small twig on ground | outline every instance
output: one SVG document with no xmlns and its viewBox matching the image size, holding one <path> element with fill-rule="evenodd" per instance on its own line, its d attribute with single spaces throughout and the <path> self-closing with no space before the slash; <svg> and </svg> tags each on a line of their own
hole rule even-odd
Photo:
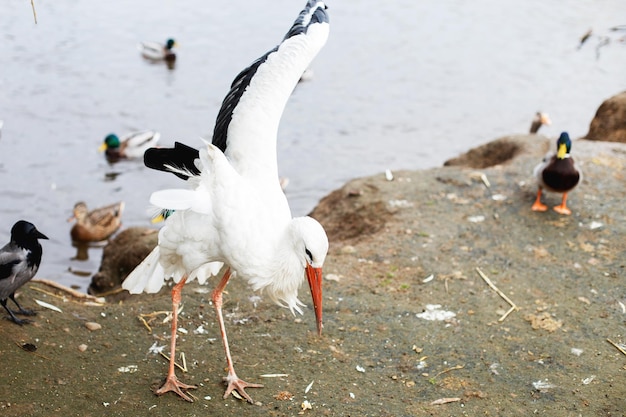
<svg viewBox="0 0 626 417">
<path fill-rule="evenodd" d="M 490 190 L 490 183 L 487 177 L 484 173 L 481 173 L 480 176 L 481 180 L 488 190 L 489 188 Z"/>
<path fill-rule="evenodd" d="M 150 334 L 152 334 L 152 329 L 150 325 L 148 323 L 143 316 L 139 315 L 138 318 L 143 324 L 146 327 Z"/>
<path fill-rule="evenodd" d="M 461 398 L 455 397 L 453 398 L 441 398 L 431 402 L 430 405 L 441 405 L 451 403 L 453 402 L 457 402 L 461 401 Z"/>
<path fill-rule="evenodd" d="M 180 355 L 183 365 L 177 364 L 179 363 L 174 362 L 175 366 L 179 368 L 182 371 L 186 373 L 187 371 L 188 373 L 185 356 L 183 351 Z M 169 363 L 170 358 L 169 356 L 162 352 L 159 352 L 161 356 L 163 356 Z"/>
<path fill-rule="evenodd" d="M 153 319 L 162 314 L 166 316 L 164 320 L 163 319 L 163 323 L 165 323 L 169 315 L 173 314 L 172 313 L 171 311 L 155 311 L 155 312 L 144 314 L 139 314 L 138 318 L 144 325 L 146 327 L 150 334 L 152 333 L 152 329 L 150 325 L 149 324 Z M 147 321 L 146 318 L 150 318 Z"/>
<path fill-rule="evenodd" d="M 65 296 L 56 294 L 52 292 L 44 290 L 44 289 L 34 286 L 30 286 L 31 289 L 38 292 L 48 295 L 55 298 L 60 299 L 64 301 L 67 301 L 67 298 Z"/>
<path fill-rule="evenodd" d="M 626 355 L 626 350 L 625 350 L 620 346 L 614 342 L 607 338 L 606 340 L 623 354 Z"/>
<path fill-rule="evenodd" d="M 499 295 L 508 303 L 511 305 L 511 308 L 501 317 L 497 320 L 500 322 L 504 321 L 509 314 L 513 311 L 518 309 L 515 303 L 510 300 L 505 294 L 496 287 L 493 283 L 480 269 L 481 268 L 476 267 L 476 270 L 483 280 Z"/>
<path fill-rule="evenodd" d="M 184 372 L 187 372 L 188 370 L 186 362 L 186 358 L 184 352 L 181 352 L 180 354 L 181 360 L 183 364 L 183 368 L 182 368 Z"/>
<path fill-rule="evenodd" d="M 155 318 L 160 315 L 165 315 L 165 317 L 161 323 L 166 323 L 170 321 L 173 316 L 172 311 L 153 311 L 155 312 L 140 314 L 138 318 L 144 325 L 148 329 L 149 333 L 152 333 L 152 329 L 149 323 Z M 184 305 L 181 304 L 178 311 L 178 315 L 182 312 Z M 150 320 L 146 320 L 147 317 Z"/>
<path fill-rule="evenodd" d="M 31 4 L 33 12 L 33 13 L 35 24 L 37 24 L 37 19 L 35 7 L 34 2 L 34 0 L 31 0 Z"/>
<path fill-rule="evenodd" d="M 143 313 L 139 315 L 142 317 L 144 317 L 153 318 L 159 315 L 167 315 L 165 316 L 172 314 L 172 311 L 168 310 L 163 310 L 159 311 L 155 311 L 151 313 Z M 163 324 L 164 323 L 166 322 L 164 318 Z"/>
<path fill-rule="evenodd" d="M 104 302 L 98 301 L 94 301 L 78 300 L 70 299 L 65 295 L 60 295 L 56 293 L 44 290 L 44 289 L 34 286 L 29 286 L 33 290 L 50 296 L 61 300 L 64 302 L 71 301 L 80 304 L 84 306 L 91 306 L 102 307 L 104 304 Z"/>
<path fill-rule="evenodd" d="M 439 375 L 450 372 L 450 371 L 462 369 L 464 368 L 464 365 L 459 365 L 449 368 L 446 369 L 436 374 L 433 378 L 437 378 Z"/>
<path fill-rule="evenodd" d="M 109 291 L 101 293 L 100 294 L 99 296 L 103 298 L 111 295 L 115 295 L 124 291 L 127 291 L 121 287 L 119 287 Z"/>
<path fill-rule="evenodd" d="M 80 299 L 85 299 L 99 303 L 104 305 L 104 299 L 101 297 L 97 297 L 89 294 L 83 293 L 73 289 L 51 280 L 44 279 L 38 278 L 40 279 L 35 279 L 30 282 L 38 282 L 69 294 L 74 297 Z"/>
</svg>

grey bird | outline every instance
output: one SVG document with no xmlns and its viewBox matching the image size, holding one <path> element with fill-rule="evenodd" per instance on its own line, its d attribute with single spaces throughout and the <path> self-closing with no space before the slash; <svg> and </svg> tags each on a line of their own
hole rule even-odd
<svg viewBox="0 0 626 417">
<path fill-rule="evenodd" d="M 31 321 L 30 320 L 17 318 L 15 314 L 27 315 L 30 316 L 37 314 L 34 311 L 23 309 L 15 299 L 15 291 L 34 277 L 39 268 L 42 256 L 42 247 L 37 239 L 48 239 L 45 235 L 38 231 L 32 223 L 22 220 L 14 224 L 11 230 L 11 238 L 10 242 L 0 249 L 0 303 L 11 316 L 6 318 L 12 320 L 15 324 L 22 325 Z M 7 299 L 11 299 L 19 309 L 15 312 L 8 308 L 7 303 Z"/>
</svg>

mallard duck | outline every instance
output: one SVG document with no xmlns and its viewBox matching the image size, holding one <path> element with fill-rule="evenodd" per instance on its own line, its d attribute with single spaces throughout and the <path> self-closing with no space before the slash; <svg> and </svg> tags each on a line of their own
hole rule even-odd
<svg viewBox="0 0 626 417">
<path fill-rule="evenodd" d="M 550 153 L 545 156 L 542 162 L 535 167 L 534 174 L 538 183 L 538 190 L 536 199 L 532 207 L 532 211 L 547 211 L 547 206 L 541 203 L 541 195 L 543 189 L 553 192 L 562 193 L 562 203 L 553 208 L 556 212 L 566 215 L 570 215 L 571 211 L 566 207 L 567 195 L 582 179 L 582 172 L 570 155 L 572 143 L 567 132 L 562 132 L 557 141 L 557 150 L 556 154 Z"/>
<path fill-rule="evenodd" d="M 155 131 L 143 131 L 130 133 L 124 136 L 120 139 L 116 134 L 111 133 L 105 137 L 102 144 L 99 148 L 100 152 L 105 152 L 105 156 L 109 162 L 113 163 L 123 159 L 142 158 L 144 153 L 147 149 L 156 145 L 160 138 L 160 133 Z"/>
<path fill-rule="evenodd" d="M 120 202 L 89 211 L 85 202 L 79 202 L 74 205 L 73 214 L 67 221 L 76 221 L 70 232 L 71 237 L 74 245 L 78 248 L 77 259 L 88 259 L 87 246 L 91 243 L 105 241 L 121 227 L 121 218 L 124 206 L 124 202 Z"/>
<path fill-rule="evenodd" d="M 171 38 L 167 40 L 165 44 L 161 44 L 157 42 L 141 42 L 138 47 L 143 57 L 152 60 L 156 60 L 175 61 L 176 57 L 175 51 L 174 49 L 177 45 L 174 39 Z"/>
<path fill-rule="evenodd" d="M 529 133 L 532 134 L 536 134 L 543 124 L 544 125 L 551 125 L 551 121 L 547 113 L 539 112 L 538 111 L 532 121 Z"/>
</svg>

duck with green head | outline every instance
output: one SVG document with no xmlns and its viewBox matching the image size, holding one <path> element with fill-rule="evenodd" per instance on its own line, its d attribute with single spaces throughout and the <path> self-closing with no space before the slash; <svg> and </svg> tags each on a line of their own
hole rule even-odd
<svg viewBox="0 0 626 417">
<path fill-rule="evenodd" d="M 105 137 L 102 144 L 99 148 L 99 152 L 105 152 L 106 160 L 112 163 L 124 159 L 143 158 L 143 155 L 146 150 L 156 145 L 160 138 L 160 133 L 155 131 L 143 131 L 130 133 L 120 138 L 116 134 L 112 133 Z"/>
<path fill-rule="evenodd" d="M 538 185 L 538 190 L 536 199 L 532 207 L 532 211 L 546 211 L 548 207 L 541 202 L 542 189 L 562 194 L 562 199 L 561 204 L 552 208 L 558 213 L 566 215 L 571 215 L 571 210 L 566 206 L 568 192 L 575 188 L 582 179 L 582 172 L 573 159 L 570 154 L 572 143 L 567 132 L 562 132 L 557 141 L 557 152 L 546 155 L 541 163 L 535 167 L 534 172 Z"/>
<path fill-rule="evenodd" d="M 163 60 L 171 62 L 176 60 L 176 56 L 175 49 L 177 45 L 176 41 L 171 38 L 166 40 L 165 45 L 157 42 L 141 42 L 138 47 L 143 57 L 148 59 L 157 61 L 159 60 Z"/>
</svg>

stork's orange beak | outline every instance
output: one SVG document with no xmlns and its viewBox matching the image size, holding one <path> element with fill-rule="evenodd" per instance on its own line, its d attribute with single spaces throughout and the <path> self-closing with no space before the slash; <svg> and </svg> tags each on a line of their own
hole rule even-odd
<svg viewBox="0 0 626 417">
<path fill-rule="evenodd" d="M 321 337 L 322 329 L 322 268 L 316 268 L 311 266 L 307 264 L 306 273 L 313 301 L 314 308 L 316 319 L 318 333 Z"/>
</svg>

